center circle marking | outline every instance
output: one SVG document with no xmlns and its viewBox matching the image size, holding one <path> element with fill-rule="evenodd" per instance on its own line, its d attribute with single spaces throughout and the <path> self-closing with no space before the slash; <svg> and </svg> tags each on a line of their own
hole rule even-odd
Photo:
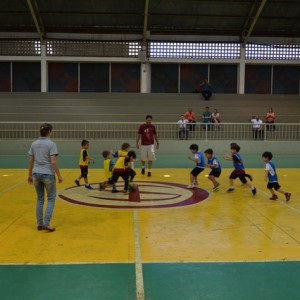
<svg viewBox="0 0 300 300">
<path fill-rule="evenodd" d="M 135 181 L 139 188 L 128 195 L 124 195 L 123 192 L 115 193 L 111 193 L 110 188 L 103 191 L 98 190 L 99 183 L 95 183 L 91 184 L 95 190 L 89 190 L 82 186 L 73 186 L 60 191 L 58 196 L 63 200 L 74 204 L 101 208 L 124 209 L 128 209 L 132 208 L 136 209 L 147 208 L 166 208 L 186 206 L 196 204 L 208 198 L 209 196 L 209 191 L 196 187 L 192 189 L 187 189 L 186 185 L 175 183 L 151 181 Z M 116 185 L 119 190 L 123 190 L 123 181 Z"/>
</svg>

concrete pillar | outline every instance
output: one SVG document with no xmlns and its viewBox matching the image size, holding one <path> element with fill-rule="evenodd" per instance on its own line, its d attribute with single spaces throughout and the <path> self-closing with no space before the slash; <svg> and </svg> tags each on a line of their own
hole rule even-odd
<svg viewBox="0 0 300 300">
<path fill-rule="evenodd" d="M 240 63 L 238 69 L 238 94 L 244 94 L 245 92 L 245 47 L 241 47 L 241 54 Z"/>
<path fill-rule="evenodd" d="M 150 64 L 148 63 L 141 63 L 141 89 L 140 87 L 141 93 L 150 93 L 151 85 L 151 73 Z"/>
<path fill-rule="evenodd" d="M 41 92 L 47 92 L 47 68 L 46 51 L 46 46 L 47 45 L 43 44 L 41 46 Z"/>
</svg>

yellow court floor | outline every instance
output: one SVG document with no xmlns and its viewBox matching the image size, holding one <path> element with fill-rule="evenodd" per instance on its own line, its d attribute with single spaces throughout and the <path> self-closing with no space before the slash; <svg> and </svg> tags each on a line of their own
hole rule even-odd
<svg viewBox="0 0 300 300">
<path fill-rule="evenodd" d="M 264 169 L 247 169 L 254 177 L 253 183 L 257 189 L 257 194 L 253 196 L 250 189 L 235 180 L 235 192 L 227 193 L 228 179 L 231 169 L 223 169 L 220 179 L 221 186 L 219 192 L 211 192 L 212 185 L 207 178 L 208 170 L 199 175 L 199 187 L 192 191 L 185 188 L 188 183 L 190 169 L 153 169 L 151 177 L 144 177 L 137 168 L 136 180 L 141 188 L 133 198 L 118 192 L 114 198 L 109 190 L 100 192 L 97 188 L 99 182 L 104 180 L 103 170 L 90 169 L 89 178 L 95 190 L 87 190 L 83 187 L 75 187 L 74 180 L 78 175 L 78 170 L 70 169 L 62 169 L 64 182 L 58 186 L 58 196 L 51 225 L 57 228 L 53 233 L 36 231 L 35 212 L 35 204 L 36 198 L 34 188 L 27 183 L 27 169 L 0 169 L 0 233 L 1 237 L 0 264 L 71 263 L 104 263 L 151 262 L 211 262 L 300 260 L 300 217 L 299 184 L 296 180 L 299 169 L 278 169 L 279 181 L 283 189 L 292 193 L 291 201 L 286 202 L 284 195 L 279 194 L 279 200 L 273 201 L 269 200 L 270 195 L 263 179 Z"/>
</svg>

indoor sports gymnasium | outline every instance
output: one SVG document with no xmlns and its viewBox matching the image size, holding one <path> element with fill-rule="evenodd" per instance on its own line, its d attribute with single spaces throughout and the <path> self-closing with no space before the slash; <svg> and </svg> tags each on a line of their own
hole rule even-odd
<svg viewBox="0 0 300 300">
<path fill-rule="evenodd" d="M 2 0 L 0 12 L 0 300 L 269 300 L 292 300 L 300 298 L 300 208 L 298 179 L 300 161 L 300 0 L 207 1 L 197 0 L 114 0 L 88 1 Z"/>
</svg>

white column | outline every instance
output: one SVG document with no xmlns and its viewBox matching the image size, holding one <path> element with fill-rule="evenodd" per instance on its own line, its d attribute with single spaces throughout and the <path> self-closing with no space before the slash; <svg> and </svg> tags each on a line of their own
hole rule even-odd
<svg viewBox="0 0 300 300">
<path fill-rule="evenodd" d="M 41 92 L 47 92 L 47 68 L 46 51 L 46 46 L 47 45 L 43 44 L 41 46 Z"/>
<path fill-rule="evenodd" d="M 238 70 L 238 94 L 244 94 L 245 92 L 245 48 L 243 47 L 241 47 L 241 56 L 239 65 Z"/>
<path fill-rule="evenodd" d="M 141 89 L 140 87 L 141 93 L 150 93 L 150 80 L 151 76 L 150 71 L 150 64 L 148 63 L 141 63 Z"/>
</svg>

